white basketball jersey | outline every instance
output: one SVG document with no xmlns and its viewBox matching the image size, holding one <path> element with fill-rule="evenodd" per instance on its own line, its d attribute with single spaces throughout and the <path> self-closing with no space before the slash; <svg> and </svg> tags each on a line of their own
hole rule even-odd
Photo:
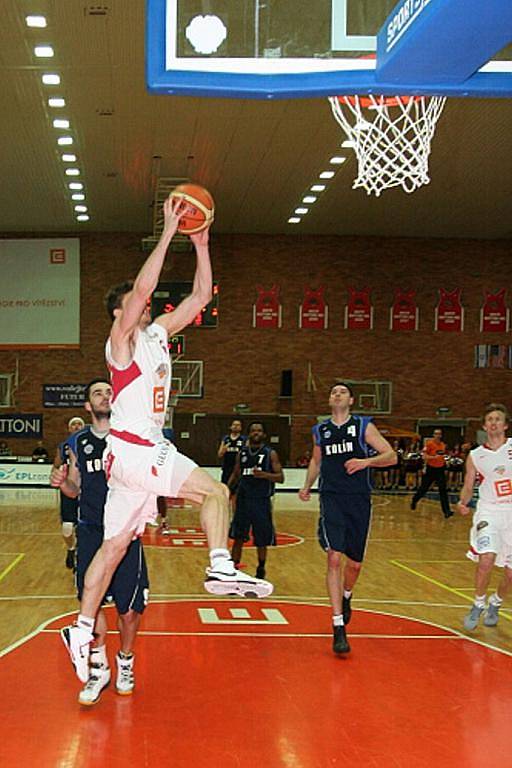
<svg viewBox="0 0 512 768">
<path fill-rule="evenodd" d="M 484 504 L 500 505 L 500 509 L 505 505 L 512 507 L 512 438 L 509 438 L 499 449 L 495 451 L 484 445 L 474 449 L 470 452 L 473 463 L 480 477 L 479 494 L 479 500 Z"/>
<path fill-rule="evenodd" d="M 168 349 L 166 329 L 152 322 L 145 330 L 138 331 L 132 363 L 122 369 L 112 358 L 110 337 L 106 344 L 106 359 L 111 375 L 113 394 L 111 420 L 111 434 L 135 444 L 153 444 L 162 440 L 162 429 L 164 425 L 171 380 L 171 363 Z"/>
</svg>

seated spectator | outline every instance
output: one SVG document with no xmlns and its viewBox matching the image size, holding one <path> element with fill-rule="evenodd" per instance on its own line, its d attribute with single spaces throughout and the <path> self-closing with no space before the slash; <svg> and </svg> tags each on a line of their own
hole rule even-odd
<svg viewBox="0 0 512 768">
<path fill-rule="evenodd" d="M 32 453 L 32 461 L 39 463 L 44 463 L 48 462 L 49 458 L 48 451 L 44 446 L 42 441 L 38 441 L 38 442 Z"/>
<path fill-rule="evenodd" d="M 301 468 L 307 468 L 311 460 L 311 451 L 307 448 L 302 455 L 297 458 L 296 463 L 296 467 Z"/>
<path fill-rule="evenodd" d="M 1 442 L 0 440 L 0 456 L 10 456 L 11 452 L 6 442 L 2 440 Z"/>
</svg>

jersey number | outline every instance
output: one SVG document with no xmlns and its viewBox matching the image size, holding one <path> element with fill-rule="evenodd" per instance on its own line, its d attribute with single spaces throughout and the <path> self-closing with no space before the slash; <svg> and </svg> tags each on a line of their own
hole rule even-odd
<svg viewBox="0 0 512 768">
<path fill-rule="evenodd" d="M 153 413 L 160 413 L 164 412 L 165 400 L 165 394 L 164 387 L 153 387 Z"/>
</svg>

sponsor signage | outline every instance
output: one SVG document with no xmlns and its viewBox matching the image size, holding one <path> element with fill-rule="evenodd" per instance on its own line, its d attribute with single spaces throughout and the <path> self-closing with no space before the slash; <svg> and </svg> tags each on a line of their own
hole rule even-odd
<svg viewBox="0 0 512 768">
<path fill-rule="evenodd" d="M 47 384 L 43 385 L 43 407 L 48 408 L 82 408 L 85 401 L 85 394 L 86 384 Z"/>
<path fill-rule="evenodd" d="M 0 438 L 41 438 L 43 434 L 43 418 L 42 414 L 26 413 L 17 413 L 9 414 L 0 414 Z"/>
<path fill-rule="evenodd" d="M 30 485 L 34 485 L 49 486 L 50 475 L 52 467 L 52 464 L 40 465 L 42 464 L 0 463 L 0 485 L 17 485 L 21 486 Z"/>
</svg>

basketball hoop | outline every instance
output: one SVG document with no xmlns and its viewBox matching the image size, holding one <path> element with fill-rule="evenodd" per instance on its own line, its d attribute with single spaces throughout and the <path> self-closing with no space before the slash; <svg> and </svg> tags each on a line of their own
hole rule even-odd
<svg viewBox="0 0 512 768">
<path fill-rule="evenodd" d="M 446 101 L 446 97 L 406 96 L 354 96 L 329 97 L 332 111 L 336 120 L 353 143 L 358 162 L 358 174 L 353 184 L 353 189 L 363 187 L 368 194 L 374 194 L 378 197 L 386 189 L 400 185 L 406 193 L 411 193 L 421 186 L 429 183 L 428 164 L 433 133 Z"/>
</svg>

